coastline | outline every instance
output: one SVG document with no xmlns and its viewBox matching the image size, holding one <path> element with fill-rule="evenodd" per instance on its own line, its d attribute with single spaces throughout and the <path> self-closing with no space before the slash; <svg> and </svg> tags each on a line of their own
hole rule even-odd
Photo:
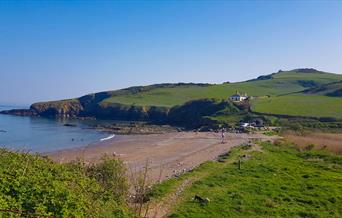
<svg viewBox="0 0 342 218">
<path fill-rule="evenodd" d="M 67 149 L 51 152 L 45 154 L 57 162 L 64 163 L 80 159 L 84 160 L 86 164 L 99 162 L 104 155 L 110 155 L 117 156 L 125 162 L 129 171 L 134 172 L 141 171 L 148 160 L 149 176 L 152 181 L 164 180 L 181 174 L 190 170 L 204 162 L 210 160 L 215 160 L 220 155 L 227 152 L 234 147 L 249 142 L 254 139 L 261 140 L 274 140 L 278 137 L 267 136 L 260 134 L 226 133 L 226 142 L 222 144 L 219 134 L 214 132 L 174 132 L 170 133 L 145 135 L 121 135 L 113 139 L 96 143 L 86 146 L 77 148 Z"/>
<path fill-rule="evenodd" d="M 180 132 L 181 130 L 180 128 L 169 126 L 171 125 L 161 125 L 153 124 L 145 122 L 137 121 L 109 121 L 111 122 L 106 124 L 102 123 L 101 124 L 101 119 L 97 124 L 89 125 L 89 127 L 99 131 L 102 131 L 118 135 L 140 135 L 161 134 L 172 133 L 176 132 Z"/>
</svg>

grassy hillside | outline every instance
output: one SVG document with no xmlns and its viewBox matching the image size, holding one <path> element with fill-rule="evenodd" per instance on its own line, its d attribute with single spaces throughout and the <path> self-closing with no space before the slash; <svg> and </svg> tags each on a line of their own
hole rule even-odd
<svg viewBox="0 0 342 218">
<path fill-rule="evenodd" d="M 303 91 L 305 92 L 303 93 L 307 94 L 324 95 L 334 97 L 342 97 L 342 81 L 338 81 L 340 82 L 335 82 L 326 84 Z"/>
<path fill-rule="evenodd" d="M 244 146 L 234 150 L 226 157 L 221 158 L 221 162 L 207 162 L 194 171 L 176 179 L 169 180 L 155 187 L 152 194 L 157 202 L 168 198 L 169 194 L 178 190 L 178 199 L 168 203 L 171 211 L 169 217 L 342 217 L 341 207 L 342 201 L 342 161 L 341 156 L 334 156 L 322 151 L 300 151 L 282 144 L 274 145 L 264 142 L 261 146 L 262 150 L 250 148 Z M 195 195 L 211 200 L 208 204 L 203 204 L 193 199 Z M 241 160 L 241 170 L 236 161 Z"/>
<path fill-rule="evenodd" d="M 275 114 L 289 115 L 298 116 L 323 117 L 333 117 L 337 118 L 342 119 L 342 98 L 329 97 L 325 96 L 317 95 L 288 95 L 286 96 L 273 96 L 269 98 L 263 98 L 257 99 L 252 101 L 252 110 L 256 112 Z"/>
<path fill-rule="evenodd" d="M 236 90 L 255 96 L 274 95 L 280 95 L 302 91 L 313 85 L 319 85 L 337 81 L 342 79 L 342 75 L 333 74 L 318 72 L 312 72 L 306 73 L 295 71 L 285 71 L 273 75 L 268 79 L 250 80 L 250 81 L 235 83 L 228 83 L 216 85 L 203 86 L 189 85 L 171 87 L 160 87 L 146 91 L 113 96 L 103 100 L 103 102 L 112 103 L 117 103 L 129 105 L 150 106 L 152 105 L 157 106 L 171 107 L 175 105 L 179 105 L 191 100 L 203 98 L 210 98 L 225 99 L 229 96 L 235 93 Z"/>
</svg>

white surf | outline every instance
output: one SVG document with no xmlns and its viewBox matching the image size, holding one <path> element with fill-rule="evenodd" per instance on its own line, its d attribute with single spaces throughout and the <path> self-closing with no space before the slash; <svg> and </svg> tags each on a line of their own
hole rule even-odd
<svg viewBox="0 0 342 218">
<path fill-rule="evenodd" d="M 105 141 L 111 139 L 115 137 L 115 134 L 114 134 L 112 135 L 111 135 L 105 138 L 100 139 L 100 141 Z"/>
</svg>

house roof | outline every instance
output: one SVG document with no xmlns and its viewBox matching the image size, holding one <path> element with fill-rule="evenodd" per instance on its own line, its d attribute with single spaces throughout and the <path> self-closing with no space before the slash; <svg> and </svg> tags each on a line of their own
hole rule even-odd
<svg viewBox="0 0 342 218">
<path fill-rule="evenodd" d="M 241 97 L 241 95 L 235 94 L 230 97 Z"/>
<path fill-rule="evenodd" d="M 245 95 L 235 94 L 230 97 L 248 97 Z"/>
</svg>

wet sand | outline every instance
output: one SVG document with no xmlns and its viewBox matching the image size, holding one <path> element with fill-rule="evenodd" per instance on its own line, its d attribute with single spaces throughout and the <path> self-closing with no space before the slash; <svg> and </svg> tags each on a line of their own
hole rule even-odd
<svg viewBox="0 0 342 218">
<path fill-rule="evenodd" d="M 163 180 L 191 169 L 208 160 L 215 160 L 219 155 L 229 151 L 232 147 L 247 143 L 252 139 L 269 140 L 275 139 L 275 137 L 266 136 L 261 134 L 243 134 L 227 133 L 224 145 L 221 143 L 220 134 L 209 132 L 172 132 L 174 133 L 145 135 L 133 135 L 119 136 L 113 139 L 84 147 L 72 149 L 67 149 L 46 154 L 58 162 L 67 162 L 78 159 L 82 159 L 87 163 L 97 162 L 105 155 L 115 155 L 122 159 L 127 165 L 130 170 L 134 172 L 142 170 L 148 160 L 150 179 L 155 181 L 160 179 Z"/>
</svg>

